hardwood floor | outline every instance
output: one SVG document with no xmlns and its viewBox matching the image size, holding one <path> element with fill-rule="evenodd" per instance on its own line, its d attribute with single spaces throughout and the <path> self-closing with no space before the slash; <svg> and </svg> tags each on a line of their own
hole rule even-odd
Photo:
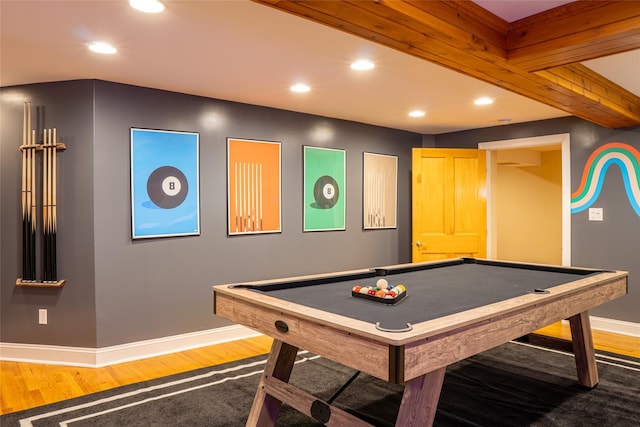
<svg viewBox="0 0 640 427">
<path fill-rule="evenodd" d="M 142 381 L 229 362 L 268 353 L 273 339 L 265 336 L 253 338 L 225 343 L 166 355 L 99 368 L 89 368 L 0 361 L 0 415 L 34 407 Z"/>
<path fill-rule="evenodd" d="M 87 368 L 0 361 L 0 415 L 34 407 L 142 381 L 268 353 L 272 342 L 271 338 L 264 336 L 205 347 L 147 359 L 119 364 L 101 368 Z M 640 358 L 640 338 L 625 336 L 594 330 L 593 334 L 596 349 Z M 536 331 L 540 334 L 561 339 L 570 339 L 570 333 L 568 325 L 564 323 L 558 323 Z"/>
</svg>

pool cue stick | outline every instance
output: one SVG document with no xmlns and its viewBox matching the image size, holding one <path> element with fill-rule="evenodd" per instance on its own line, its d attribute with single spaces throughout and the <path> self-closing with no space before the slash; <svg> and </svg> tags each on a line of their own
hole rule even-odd
<svg viewBox="0 0 640 427">
<path fill-rule="evenodd" d="M 49 139 L 48 154 L 48 198 L 48 220 L 47 218 L 49 235 L 48 246 L 48 269 L 49 271 L 48 280 L 52 282 L 53 274 L 53 268 L 52 264 L 53 260 L 52 252 L 53 230 L 53 212 L 52 208 L 53 202 L 52 195 L 53 197 L 53 143 L 52 130 L 49 128 L 48 135 Z"/>
<path fill-rule="evenodd" d="M 29 186 L 30 191 L 30 254 L 30 274 L 32 282 L 36 280 L 36 242 L 37 220 L 37 215 L 36 211 L 37 207 L 36 194 L 37 196 L 36 187 L 36 131 L 31 129 L 31 137 L 30 148 L 31 156 L 30 174 L 31 174 Z M 29 116 L 29 129 L 31 126 L 31 113 Z"/>
<path fill-rule="evenodd" d="M 253 223 L 252 200 L 252 188 L 253 184 L 252 179 L 253 178 L 252 173 L 252 169 L 253 163 L 247 163 L 247 205 L 248 223 L 248 227 L 247 231 L 253 231 L 253 227 L 252 223 Z"/>
<path fill-rule="evenodd" d="M 363 207 L 365 218 L 365 227 L 369 225 L 370 214 L 369 211 L 369 192 L 370 187 L 368 181 L 368 174 L 364 173 L 366 174 L 363 174 L 364 185 L 363 192 Z"/>
<path fill-rule="evenodd" d="M 27 242 L 27 272 L 26 279 L 29 281 L 36 281 L 36 276 L 35 253 L 36 248 L 35 243 L 35 230 L 36 226 L 35 221 L 34 201 L 35 193 L 35 132 L 31 130 L 31 104 L 28 102 L 27 119 L 27 125 L 26 129 L 27 133 L 27 191 L 26 195 L 27 207 L 27 234 L 26 238 Z"/>
<path fill-rule="evenodd" d="M 258 224 L 257 215 L 258 215 L 257 210 L 257 164 L 253 162 L 252 167 L 252 201 L 253 207 L 252 214 L 252 227 L 253 227 L 252 231 L 256 232 Z"/>
<path fill-rule="evenodd" d="M 240 162 L 238 166 L 239 182 L 238 187 L 239 191 L 238 195 L 239 203 L 239 231 L 242 232 L 243 213 L 242 198 L 242 166 L 242 162 Z"/>
<path fill-rule="evenodd" d="M 363 196 L 363 206 L 365 218 L 365 227 L 369 225 L 370 223 L 369 201 L 369 197 L 370 187 L 368 180 L 369 174 L 365 173 L 363 176 L 364 183 Z"/>
<path fill-rule="evenodd" d="M 381 193 L 380 204 L 380 225 L 384 227 L 384 210 L 385 188 L 385 176 L 384 172 L 381 172 L 380 181 L 380 189 Z"/>
<path fill-rule="evenodd" d="M 43 232 L 42 236 L 43 258 L 43 282 L 48 282 L 50 272 L 49 263 L 50 259 L 49 252 L 49 188 L 50 177 L 49 150 L 49 140 L 48 129 L 43 129 L 43 144 L 42 167 L 42 216 Z"/>
<path fill-rule="evenodd" d="M 256 231 L 258 224 L 257 215 L 258 217 L 257 209 L 258 205 L 257 201 L 258 201 L 257 195 L 258 197 L 257 189 L 258 191 L 258 182 L 256 178 L 257 176 L 258 166 L 256 163 L 252 163 L 251 166 L 251 231 Z"/>
<path fill-rule="evenodd" d="M 374 210 L 375 202 L 375 173 L 371 171 L 369 179 L 369 203 L 368 205 L 370 217 L 370 224 L 372 227 L 375 226 L 375 214 Z"/>
<path fill-rule="evenodd" d="M 52 232 L 53 234 L 52 225 L 52 194 L 53 172 L 52 147 L 52 132 L 49 128 L 48 135 L 48 145 L 47 149 L 48 155 L 48 168 L 47 197 L 48 207 L 47 205 L 48 215 L 47 219 L 48 227 L 48 238 L 47 255 L 48 275 L 47 280 L 52 281 Z"/>
<path fill-rule="evenodd" d="M 260 193 L 259 214 L 259 230 L 262 231 L 263 229 L 263 176 L 262 163 L 260 163 L 259 174 L 259 189 Z"/>
<path fill-rule="evenodd" d="M 376 177 L 375 172 L 372 172 L 371 175 L 370 185 L 371 191 L 371 201 L 370 205 L 371 219 L 371 223 L 372 227 L 375 227 L 375 193 L 375 181 Z"/>
<path fill-rule="evenodd" d="M 380 225 L 380 212 L 381 190 L 380 179 L 381 177 L 380 172 L 377 172 L 376 177 L 376 204 L 375 208 L 376 214 L 376 226 L 379 227 Z"/>
<path fill-rule="evenodd" d="M 243 163 L 239 162 L 238 167 L 238 195 L 239 217 L 239 232 L 242 232 L 242 217 L 243 213 L 242 202 L 242 164 Z"/>
<path fill-rule="evenodd" d="M 245 210 L 244 208 L 245 216 L 245 227 L 244 232 L 249 231 L 250 225 L 250 215 L 249 208 L 250 210 L 249 191 L 249 163 L 245 163 L 244 166 L 245 167 L 244 174 L 245 172 L 244 179 L 244 196 Z"/>
<path fill-rule="evenodd" d="M 58 153 L 58 137 L 56 128 L 53 128 L 53 132 L 51 138 L 51 176 L 52 180 L 51 185 L 51 264 L 51 282 L 58 282 L 58 272 L 57 241 L 58 234 L 57 195 L 56 187 L 58 182 L 58 173 L 56 157 Z"/>
<path fill-rule="evenodd" d="M 382 226 L 383 222 L 383 206 L 384 192 L 384 188 L 383 184 L 384 174 L 380 172 L 379 175 L 379 199 L 378 206 L 379 226 Z"/>
<path fill-rule="evenodd" d="M 377 226 L 377 211 L 376 213 L 377 207 L 377 174 L 378 173 L 374 172 L 372 178 L 372 207 L 371 205 L 372 213 L 372 222 L 373 226 Z"/>
<path fill-rule="evenodd" d="M 242 183 L 241 188 L 241 210 L 242 214 L 241 221 L 241 228 L 242 232 L 246 231 L 246 193 L 245 189 L 246 183 L 246 176 L 245 174 L 246 170 L 245 166 L 245 162 L 241 162 L 241 179 Z"/>
<path fill-rule="evenodd" d="M 378 226 L 382 226 L 382 197 L 384 196 L 384 192 L 382 186 L 382 172 L 378 172 Z"/>
<path fill-rule="evenodd" d="M 370 186 L 370 202 L 369 206 L 371 219 L 371 227 L 375 226 L 375 172 L 371 172 L 369 184 Z"/>
<path fill-rule="evenodd" d="M 43 132 L 42 153 L 42 197 L 42 223 L 43 227 L 42 232 L 42 250 L 43 260 L 42 264 L 43 268 L 43 276 L 42 278 L 43 282 L 48 281 L 48 272 L 47 263 L 48 259 L 47 252 L 48 237 L 46 220 L 47 218 L 47 172 L 47 132 L 45 128 Z"/>
<path fill-rule="evenodd" d="M 28 152 L 27 143 L 29 131 L 27 127 L 27 107 L 28 105 L 25 101 L 23 111 L 23 128 L 22 151 L 22 180 L 21 184 L 22 208 L 22 280 L 29 280 L 29 262 L 28 258 L 29 250 L 28 246 L 29 238 L 29 232 L 30 226 L 28 222 L 28 216 L 29 212 L 27 190 L 27 174 Z"/>
<path fill-rule="evenodd" d="M 245 211 L 244 209 L 245 215 L 245 232 L 249 231 L 250 223 L 250 215 L 249 208 L 250 210 L 249 191 L 249 163 L 244 163 L 245 170 L 244 187 L 245 195 L 244 193 Z"/>
<path fill-rule="evenodd" d="M 384 194 L 383 191 L 382 178 L 383 180 L 383 174 L 379 172 L 378 175 L 378 204 L 377 208 L 378 214 L 378 226 L 382 226 L 382 202 Z"/>
<path fill-rule="evenodd" d="M 369 221 L 369 224 L 372 228 L 374 225 L 374 215 L 373 211 L 374 201 L 374 173 L 370 171 L 367 178 L 368 196 L 367 209 Z"/>
<path fill-rule="evenodd" d="M 243 197 L 244 209 L 244 230 L 246 233 L 249 229 L 249 208 L 248 191 L 249 181 L 248 183 L 249 173 L 249 167 L 248 163 L 244 162 L 243 164 L 244 168 L 244 193 Z"/>
<path fill-rule="evenodd" d="M 234 161 L 234 192 L 235 196 L 234 201 L 234 205 L 235 211 L 234 209 L 235 219 L 235 231 L 238 232 L 238 213 L 239 215 L 238 208 L 238 185 L 239 187 L 238 178 L 238 163 Z"/>
<path fill-rule="evenodd" d="M 248 209 L 248 231 L 253 231 L 253 163 L 248 163 Z"/>
<path fill-rule="evenodd" d="M 363 173 L 363 183 L 364 181 L 363 190 L 363 207 L 365 222 L 365 226 L 366 228 L 369 224 L 369 210 L 368 206 L 369 202 L 369 190 L 368 175 L 367 173 Z"/>
<path fill-rule="evenodd" d="M 247 221 L 246 218 L 247 214 L 246 207 L 246 163 L 242 161 L 242 210 L 243 214 L 242 221 L 242 231 L 245 232 L 246 230 Z"/>
<path fill-rule="evenodd" d="M 239 232 L 242 232 L 242 217 L 243 213 L 242 202 L 242 164 L 241 161 L 238 165 L 238 175 L 239 179 L 238 184 L 238 194 L 239 214 Z"/>
<path fill-rule="evenodd" d="M 57 282 L 57 189 L 56 191 L 57 183 L 57 131 L 54 127 L 51 141 L 52 145 L 51 149 L 52 153 L 52 169 L 51 208 L 51 225 L 52 229 L 51 242 L 51 279 L 53 282 Z"/>
<path fill-rule="evenodd" d="M 383 189 L 382 210 L 382 227 L 386 226 L 386 201 L 387 203 L 386 196 L 387 192 L 386 191 L 387 186 L 386 185 L 386 175 L 383 171 L 382 181 Z"/>
<path fill-rule="evenodd" d="M 369 199 L 369 211 L 371 214 L 371 226 L 375 228 L 376 222 L 376 173 L 371 171 L 371 178 L 369 182 L 369 190 L 371 191 L 371 195 Z"/>
<path fill-rule="evenodd" d="M 256 232 L 258 223 L 257 218 L 258 213 L 257 212 L 257 164 L 253 162 L 252 167 L 252 176 L 253 174 L 252 183 L 252 202 L 253 206 L 252 215 L 253 213 L 252 220 L 252 227 L 253 227 L 252 231 Z"/>
<path fill-rule="evenodd" d="M 248 201 L 248 231 L 253 231 L 253 163 L 248 163 L 247 167 L 248 181 L 247 180 L 248 185 L 247 187 L 248 197 L 247 201 Z"/>
<path fill-rule="evenodd" d="M 375 172 L 371 172 L 369 181 L 370 195 L 369 209 L 371 221 L 371 226 L 374 227 L 375 225 Z"/>
</svg>

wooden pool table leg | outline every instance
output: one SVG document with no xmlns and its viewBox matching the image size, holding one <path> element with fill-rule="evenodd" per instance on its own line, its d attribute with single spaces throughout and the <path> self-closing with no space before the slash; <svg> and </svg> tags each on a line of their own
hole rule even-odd
<svg viewBox="0 0 640 427">
<path fill-rule="evenodd" d="M 421 426 L 429 426 L 433 425 L 441 390 L 443 384 L 446 368 L 446 366 L 411 380 L 406 383 L 397 419 L 396 420 L 396 426 L 406 426 L 410 425 Z"/>
<path fill-rule="evenodd" d="M 297 354 L 298 348 L 290 345 L 278 340 L 274 340 L 269 356 L 256 393 L 250 413 L 245 426 L 258 426 L 262 427 L 275 426 L 282 402 L 274 397 L 266 393 L 265 388 L 265 382 L 267 378 L 272 377 L 276 378 L 286 383 L 288 383 Z"/>
<path fill-rule="evenodd" d="M 584 386 L 591 388 L 595 387 L 599 381 L 595 357 L 595 353 L 588 311 L 584 311 L 569 318 L 573 346 L 579 383 Z"/>
</svg>

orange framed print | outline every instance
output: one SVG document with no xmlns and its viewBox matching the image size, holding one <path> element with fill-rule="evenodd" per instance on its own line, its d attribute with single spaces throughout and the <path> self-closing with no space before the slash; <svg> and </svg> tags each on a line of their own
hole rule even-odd
<svg viewBox="0 0 640 427">
<path fill-rule="evenodd" d="M 398 160 L 396 156 L 387 155 L 364 152 L 363 163 L 363 221 L 364 229 L 374 229 L 397 228 L 397 182 Z"/>
<path fill-rule="evenodd" d="M 281 142 L 227 138 L 227 167 L 228 235 L 235 235 L 269 233 L 281 232 Z"/>
</svg>

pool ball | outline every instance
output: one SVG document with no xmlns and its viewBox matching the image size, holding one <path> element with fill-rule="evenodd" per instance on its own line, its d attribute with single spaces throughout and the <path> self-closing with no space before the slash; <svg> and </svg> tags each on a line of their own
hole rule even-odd
<svg viewBox="0 0 640 427">
<path fill-rule="evenodd" d="M 388 286 L 388 282 L 386 279 L 382 278 L 377 280 L 376 284 L 379 289 L 386 289 Z"/>
</svg>

